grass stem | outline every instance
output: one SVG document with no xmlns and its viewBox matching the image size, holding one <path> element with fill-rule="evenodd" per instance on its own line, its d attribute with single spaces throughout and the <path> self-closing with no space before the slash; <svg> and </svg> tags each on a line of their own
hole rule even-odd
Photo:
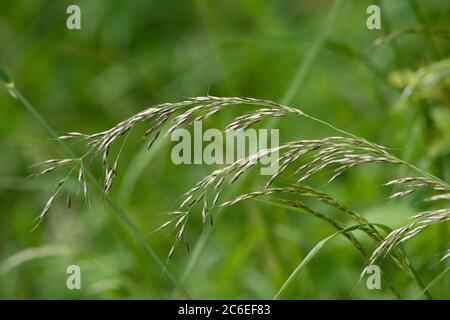
<svg viewBox="0 0 450 320">
<path fill-rule="evenodd" d="M 190 299 L 190 296 L 177 280 L 167 269 L 162 261 L 147 241 L 145 237 L 126 213 L 107 193 L 105 193 L 103 188 L 92 173 L 86 168 L 86 175 L 97 190 L 103 194 L 107 202 L 113 210 L 134 236 L 143 246 L 145 250 L 150 257 L 176 289 L 186 298 Z M 42 125 L 64 150 L 68 154 L 73 158 L 77 158 L 75 153 L 63 140 L 59 139 L 57 134 L 48 123 L 26 98 L 21 93 L 14 85 L 11 81 L 5 85 L 13 98 L 17 99 L 38 122 Z"/>
</svg>

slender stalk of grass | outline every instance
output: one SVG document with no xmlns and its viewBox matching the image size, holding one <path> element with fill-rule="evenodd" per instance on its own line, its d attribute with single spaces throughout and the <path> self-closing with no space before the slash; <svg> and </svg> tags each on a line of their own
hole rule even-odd
<svg viewBox="0 0 450 320">
<path fill-rule="evenodd" d="M 231 95 L 237 92 L 235 84 L 231 75 L 234 65 L 230 63 L 225 54 L 222 42 L 220 38 L 220 34 L 216 28 L 216 20 L 212 12 L 208 1 L 202 0 L 194 0 L 195 6 L 206 28 L 206 30 L 212 46 L 218 57 L 218 66 L 221 70 L 224 80 L 226 89 Z"/>
<path fill-rule="evenodd" d="M 304 61 L 299 67 L 287 90 L 284 94 L 281 99 L 281 104 L 290 104 L 293 100 L 298 92 L 303 81 L 315 60 L 319 51 L 327 37 L 342 5 L 343 5 L 343 0 L 335 0 L 331 9 L 328 16 L 325 21 L 321 31 L 310 50 L 308 52 Z"/>
<path fill-rule="evenodd" d="M 387 36 L 378 38 L 374 41 L 374 45 L 379 46 L 396 40 L 400 37 L 410 34 L 426 34 L 435 36 L 440 37 L 444 39 L 450 40 L 450 32 L 445 29 L 436 28 L 420 27 L 410 27 L 396 30 L 388 34 Z"/>
<path fill-rule="evenodd" d="M 367 227 L 366 223 L 365 225 L 357 224 L 338 231 L 327 237 L 321 240 L 308 254 L 301 262 L 291 274 L 278 291 L 273 298 L 274 300 L 278 300 L 283 294 L 286 290 L 294 281 L 298 277 L 301 272 L 307 265 L 318 253 L 323 246 L 329 241 L 339 235 L 356 230 L 360 229 L 362 227 Z M 370 224 L 373 226 L 377 226 L 377 224 Z"/>
<path fill-rule="evenodd" d="M 421 289 L 422 294 L 428 299 L 432 300 L 432 297 L 428 290 L 424 285 L 423 282 L 417 273 L 404 250 L 402 247 L 400 247 L 397 254 L 405 259 L 407 272 L 414 280 L 418 285 Z M 278 204 L 280 203 L 264 200 L 259 200 L 257 201 L 265 202 L 274 206 L 277 206 L 288 210 L 292 210 L 296 211 L 300 209 L 292 206 Z M 367 221 L 367 222 L 361 224 L 361 230 L 367 234 L 371 237 L 371 232 L 366 231 L 375 229 L 378 235 L 378 231 L 374 227 L 374 225 Z M 398 298 L 401 299 L 400 295 L 393 285 L 392 285 L 387 277 L 384 279 L 387 280 L 387 284 Z M 387 226 L 382 224 L 376 225 L 384 231 L 388 233 L 392 232 L 393 230 Z M 337 229 L 340 231 L 345 229 Z M 402 267 L 402 265 L 399 266 Z"/>
<path fill-rule="evenodd" d="M 335 220 L 303 204 L 299 205 L 298 202 L 288 202 L 288 205 L 285 205 L 272 201 L 257 199 L 255 200 L 268 204 L 272 206 L 279 207 L 288 210 L 294 211 L 305 212 L 309 213 L 326 222 L 336 229 L 337 231 L 341 231 L 345 229 L 343 225 Z M 361 254 L 365 258 L 369 258 L 361 243 L 352 235 L 351 231 L 342 233 L 357 249 Z M 401 300 L 402 298 L 400 294 L 389 279 L 385 273 L 382 273 L 382 277 L 386 282 L 389 288 L 397 298 L 397 299 Z M 372 225 L 362 228 L 362 230 L 367 233 L 367 228 L 375 229 Z"/>
<path fill-rule="evenodd" d="M 367 224 L 360 224 L 351 226 L 342 230 L 340 230 L 322 240 L 313 248 L 292 273 L 276 294 L 273 299 L 275 300 L 279 298 L 311 260 L 318 254 L 323 245 L 338 235 L 344 233 L 359 229 L 362 227 L 366 228 L 369 224 L 372 227 L 376 227 L 380 228 L 385 231 L 389 231 L 391 229 L 385 225 L 381 224 L 373 223 Z M 413 269 L 411 265 L 411 270 L 416 278 L 415 278 L 419 285 L 422 290 L 421 294 L 425 295 L 428 299 L 432 300 L 431 294 L 428 292 L 428 288 L 425 287 L 420 279 L 417 274 L 414 268 Z"/>
<path fill-rule="evenodd" d="M 180 293 L 187 298 L 191 297 L 176 279 L 167 269 L 165 265 L 158 256 L 137 227 L 125 212 L 104 190 L 95 177 L 88 169 L 85 169 L 85 174 L 98 191 L 103 194 L 107 202 L 113 210 L 126 226 L 133 235 L 143 246 L 145 250 L 150 257 L 162 271 L 165 276 Z M 57 134 L 40 114 L 32 105 L 21 93 L 14 85 L 5 72 L 0 69 L 0 78 L 4 81 L 9 93 L 23 105 L 27 110 L 48 132 L 52 137 L 56 139 L 58 144 L 62 147 L 63 150 L 73 158 L 77 158 L 76 154 L 71 149 L 63 140 L 59 139 Z"/>
<path fill-rule="evenodd" d="M 449 266 L 446 268 L 433 279 L 429 282 L 427 286 L 416 296 L 416 299 L 418 299 L 424 294 L 428 291 L 436 284 L 445 276 L 447 275 L 447 274 L 450 270 L 450 266 Z"/>
<path fill-rule="evenodd" d="M 383 242 L 383 238 L 375 228 L 364 218 L 355 212 L 347 208 L 340 203 L 321 191 L 308 187 L 293 187 L 266 189 L 241 195 L 220 205 L 227 206 L 235 204 L 245 200 L 252 199 L 261 196 L 276 194 L 278 195 L 287 193 L 291 193 L 300 196 L 308 196 L 323 202 L 343 212 L 356 222 L 362 225 L 361 229 L 370 237 L 376 241 L 378 246 Z M 394 248 L 392 257 L 394 261 L 398 266 L 409 274 L 417 283 L 421 289 L 425 288 L 423 283 L 409 260 L 405 252 L 400 248 Z M 283 200 L 289 204 L 287 207 L 299 208 L 314 215 L 330 224 L 338 230 L 345 229 L 342 225 L 334 220 L 310 208 L 299 201 Z M 365 252 L 360 243 L 350 234 L 343 233 L 355 246 L 366 258 Z M 431 299 L 430 293 L 425 290 L 425 294 L 427 298 Z M 386 231 L 391 232 L 393 231 L 386 227 Z M 388 285 L 392 287 L 389 281 L 387 281 Z M 392 288 L 395 294 L 395 289 Z"/>
</svg>

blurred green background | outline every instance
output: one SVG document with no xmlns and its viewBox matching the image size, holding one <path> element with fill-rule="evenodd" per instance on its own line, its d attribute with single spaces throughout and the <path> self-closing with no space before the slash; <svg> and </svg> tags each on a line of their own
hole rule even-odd
<svg viewBox="0 0 450 320">
<path fill-rule="evenodd" d="M 448 181 L 450 177 L 450 94 L 449 77 L 450 2 L 438 0 L 414 1 L 337 0 L 145 1 L 66 1 L 21 0 L 0 2 L 0 67 L 7 71 L 18 89 L 57 132 L 75 131 L 91 133 L 106 129 L 150 105 L 199 95 L 248 96 L 269 99 L 294 106 L 355 134 L 392 148 L 393 153 Z M 167 299 L 180 297 L 174 287 L 120 219 L 116 216 L 100 194 L 92 192 L 89 206 L 81 197 L 73 197 L 71 210 L 67 209 L 65 195 L 57 199 L 44 222 L 31 233 L 32 222 L 42 209 L 54 185 L 64 173 L 32 179 L 26 177 L 35 172 L 30 165 L 52 158 L 65 157 L 64 151 L 18 101 L 13 99 L 2 85 L 0 96 L 0 299 L 101 298 Z M 313 216 L 250 201 L 220 212 L 212 228 L 202 225 L 200 212 L 189 222 L 187 236 L 191 246 L 190 255 L 179 249 L 167 267 L 192 297 L 202 299 L 270 299 L 314 245 L 335 231 Z M 178 198 L 198 180 L 213 170 L 211 166 L 175 166 L 170 160 L 171 142 L 159 141 L 155 150 L 144 152 L 145 144 L 137 136 L 129 140 L 111 196 L 136 224 L 163 262 L 173 242 L 173 235 L 166 231 L 150 234 L 166 219 L 161 213 L 176 209 Z M 394 297 L 384 284 L 380 290 L 368 290 L 363 282 L 358 286 L 359 275 L 365 261 L 345 238 L 339 236 L 327 244 L 290 287 L 283 298 L 300 299 L 389 299 Z M 409 171 L 397 166 L 371 165 L 354 169 L 323 189 L 370 220 L 397 227 L 406 223 L 408 218 L 424 206 L 416 196 L 394 201 L 386 200 L 392 190 L 382 186 L 386 181 L 406 175 Z M 432 227 L 405 244 L 405 250 L 426 285 L 449 265 L 439 261 L 449 244 L 449 224 Z M 281 141 L 323 137 L 334 133 L 323 127 L 301 119 L 287 119 L 278 123 Z M 404 298 L 414 298 L 421 292 L 416 284 L 389 261 L 382 266 Z M 79 265 L 82 272 L 82 290 L 68 290 L 66 268 L 71 264 Z M 382 30 L 368 30 L 366 9 L 371 4 L 381 5 Z M 81 7 L 81 30 L 68 30 L 66 9 L 72 3 Z M 429 290 L 435 298 L 450 299 L 450 282 L 448 274 Z M 413 27 L 420 32 L 406 33 L 386 43 L 375 45 L 374 41 L 391 33 Z M 221 128 L 237 111 L 225 112 L 207 125 Z M 250 176 L 236 193 L 249 191 L 259 180 Z M 331 209 L 310 203 L 347 224 L 352 224 Z M 420 82 L 414 77 L 424 67 L 431 80 Z M 362 234 L 356 233 L 370 251 L 376 246 Z M 406 96 L 404 88 L 415 82 L 413 95 Z M 93 163 L 94 172 L 101 178 L 102 169 Z M 323 187 L 326 180 L 317 179 L 314 186 Z"/>
</svg>

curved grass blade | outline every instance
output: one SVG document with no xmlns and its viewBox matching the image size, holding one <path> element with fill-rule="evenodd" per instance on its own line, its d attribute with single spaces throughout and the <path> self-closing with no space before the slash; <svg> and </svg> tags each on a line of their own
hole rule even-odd
<svg viewBox="0 0 450 320">
<path fill-rule="evenodd" d="M 376 226 L 381 228 L 385 228 L 384 225 L 373 223 L 368 224 L 360 224 L 354 225 L 334 233 L 331 235 L 321 240 L 308 254 L 291 274 L 273 298 L 275 300 L 279 299 L 280 297 L 294 280 L 307 265 L 318 253 L 325 243 L 326 243 L 330 240 L 341 234 L 351 231 L 355 230 L 360 229 L 366 226 Z"/>
<path fill-rule="evenodd" d="M 445 269 L 432 280 L 429 283 L 420 293 L 415 299 L 419 299 L 422 295 L 426 295 L 426 294 L 429 290 L 432 287 L 440 280 L 445 276 L 450 269 L 450 266 L 449 266 Z"/>
</svg>

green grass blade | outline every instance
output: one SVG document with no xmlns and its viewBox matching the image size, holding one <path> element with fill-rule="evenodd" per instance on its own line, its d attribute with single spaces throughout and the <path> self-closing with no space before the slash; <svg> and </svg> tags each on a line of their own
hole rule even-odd
<svg viewBox="0 0 450 320">
<path fill-rule="evenodd" d="M 313 64 L 318 53 L 329 33 L 337 15 L 341 6 L 343 2 L 342 0 L 336 0 L 322 28 L 321 32 L 315 41 L 312 47 L 309 51 L 303 63 L 299 66 L 293 79 L 289 87 L 281 99 L 281 104 L 290 104 L 293 100 L 312 65 Z"/>
<path fill-rule="evenodd" d="M 343 233 L 351 231 L 356 230 L 364 226 L 370 225 L 379 226 L 376 224 L 357 224 L 359 225 L 354 225 L 334 233 L 331 235 L 321 240 L 308 254 L 301 262 L 291 274 L 273 298 L 275 300 L 279 299 L 281 296 L 300 273 L 307 265 L 318 253 L 325 243 L 326 243 L 330 240 Z"/>
<path fill-rule="evenodd" d="M 450 266 L 449 266 L 440 273 L 432 280 L 429 283 L 420 293 L 415 299 L 419 299 L 422 295 L 426 295 L 426 294 L 429 290 L 432 287 L 440 280 L 445 276 L 450 269 Z"/>
</svg>

